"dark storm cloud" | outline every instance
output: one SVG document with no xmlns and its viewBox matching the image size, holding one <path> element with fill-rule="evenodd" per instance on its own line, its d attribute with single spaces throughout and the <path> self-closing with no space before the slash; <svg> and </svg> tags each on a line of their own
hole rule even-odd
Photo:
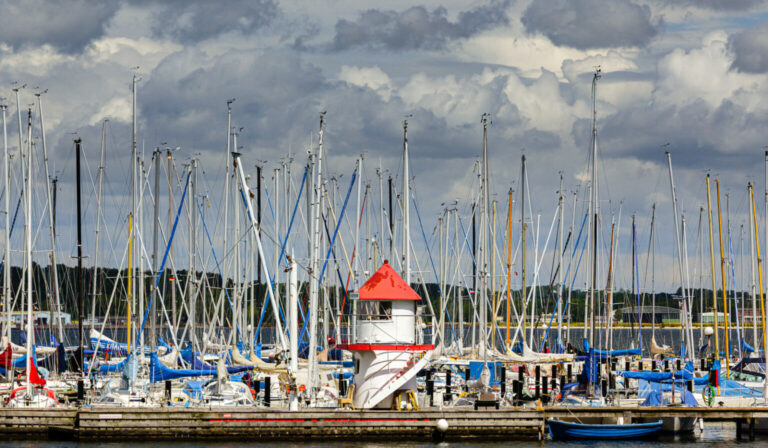
<svg viewBox="0 0 768 448">
<path fill-rule="evenodd" d="M 225 0 L 209 1 L 205 0 L 191 1 L 182 1 L 178 0 L 165 2 L 159 1 L 147 1 L 160 6 L 160 13 L 156 15 L 153 25 L 153 30 L 156 35 L 170 37 L 182 42 L 196 42 L 215 37 L 226 32 L 237 31 L 247 35 L 266 26 L 276 18 L 279 12 L 278 3 L 274 0 Z"/>
<path fill-rule="evenodd" d="M 415 6 L 401 12 L 389 10 L 370 9 L 361 13 L 355 21 L 339 20 L 335 26 L 335 35 L 332 45 L 334 50 L 343 50 L 360 46 L 379 49 L 400 50 L 422 49 L 429 50 L 442 49 L 449 40 L 467 38 L 480 32 L 501 25 L 506 25 L 509 21 L 505 11 L 509 4 L 508 1 L 497 1 L 460 13 L 455 23 L 448 19 L 446 9 L 441 6 L 430 11 L 423 6 Z"/>
<path fill-rule="evenodd" d="M 633 46 L 645 46 L 658 32 L 658 25 L 651 23 L 650 9 L 627 0 L 619 0 L 608 2 L 600 0 L 536 0 L 526 9 L 521 20 L 529 33 L 541 33 L 550 39 L 555 45 L 572 47 L 580 49 Z"/>
<path fill-rule="evenodd" d="M 613 159 L 633 158 L 639 160 L 663 163 L 664 151 L 663 145 L 669 142 L 669 149 L 673 152 L 676 165 L 695 170 L 713 169 L 743 171 L 745 166 L 753 166 L 753 157 L 760 152 L 763 142 L 760 130 L 768 126 L 768 114 L 750 112 L 728 100 L 716 108 L 711 108 L 701 99 L 684 106 L 657 107 L 651 104 L 640 104 L 624 108 L 598 121 L 598 139 L 602 157 Z M 585 118 L 574 123 L 572 134 L 579 148 L 587 148 L 589 144 L 591 122 Z"/>
<path fill-rule="evenodd" d="M 740 71 L 752 73 L 763 73 L 768 72 L 768 22 L 764 22 L 741 32 L 730 36 L 728 44 L 731 51 L 734 57 L 732 67 Z"/>
<path fill-rule="evenodd" d="M 64 52 L 71 53 L 81 51 L 89 42 L 103 35 L 106 23 L 112 18 L 119 7 L 118 1 L 82 0 L 28 0 L 23 2 L 8 0 L 0 0 L 0 41 L 7 44 L 15 49 L 27 46 L 38 46 L 48 44 Z"/>
</svg>

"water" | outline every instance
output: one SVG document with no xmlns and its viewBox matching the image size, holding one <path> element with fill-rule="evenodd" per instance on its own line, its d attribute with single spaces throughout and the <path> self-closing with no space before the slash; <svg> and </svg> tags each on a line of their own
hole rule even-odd
<svg viewBox="0 0 768 448">
<path fill-rule="evenodd" d="M 526 448 L 560 448 L 578 446 L 594 448 L 615 448 L 618 442 L 625 448 L 642 448 L 668 446 L 691 448 L 697 447 L 723 447 L 738 446 L 742 448 L 760 447 L 768 445 L 768 434 L 757 434 L 754 442 L 742 441 L 738 443 L 735 439 L 735 425 L 731 423 L 708 423 L 700 434 L 682 439 L 674 436 L 666 436 L 656 441 L 559 442 L 547 441 L 502 441 L 496 440 L 488 442 L 470 441 L 436 443 L 410 443 L 406 441 L 399 441 L 395 443 L 379 442 L 331 442 L 327 443 L 311 442 L 300 443 L 290 442 L 285 443 L 275 442 L 225 442 L 185 441 L 160 442 L 150 441 L 142 443 L 134 442 L 57 442 L 22 440 L 1 442 L 3 447 L 14 448 L 160 448 L 194 448 L 199 447 L 222 448 L 330 448 L 338 447 L 347 448 L 363 447 L 368 448 L 388 448 L 396 444 L 400 448 L 426 448 L 430 447 L 483 448 L 517 447 Z"/>
</svg>

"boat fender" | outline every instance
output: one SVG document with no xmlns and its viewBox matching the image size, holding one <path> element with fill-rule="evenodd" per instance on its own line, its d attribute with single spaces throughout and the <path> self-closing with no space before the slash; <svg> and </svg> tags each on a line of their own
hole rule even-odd
<svg viewBox="0 0 768 448">
<path fill-rule="evenodd" d="M 438 431 L 443 432 L 443 433 L 447 431 L 449 427 L 449 425 L 447 421 L 443 418 L 440 418 L 437 423 L 437 427 Z"/>
<path fill-rule="evenodd" d="M 711 407 L 714 401 L 715 393 L 714 387 L 711 385 L 706 385 L 702 390 L 702 395 L 703 401 L 708 405 L 706 406 Z"/>
</svg>

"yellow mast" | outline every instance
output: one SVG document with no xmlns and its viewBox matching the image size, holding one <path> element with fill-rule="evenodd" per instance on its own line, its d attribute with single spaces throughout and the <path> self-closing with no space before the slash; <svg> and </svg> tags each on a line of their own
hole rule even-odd
<svg viewBox="0 0 768 448">
<path fill-rule="evenodd" d="M 132 288 L 133 275 L 132 266 L 132 237 L 133 239 L 132 231 L 133 225 L 132 218 L 132 214 L 129 214 L 128 219 L 129 230 L 128 255 L 128 269 L 127 300 L 127 314 L 128 318 L 127 323 L 127 351 L 129 354 L 131 350 L 132 328 L 131 308 Z"/>
<path fill-rule="evenodd" d="M 727 296 L 725 274 L 725 262 L 722 231 L 721 206 L 720 199 L 719 179 L 715 179 L 717 195 L 718 213 L 718 220 L 720 244 L 721 272 L 722 288 L 722 292 L 724 311 L 725 344 L 725 362 L 726 374 L 725 379 L 729 378 L 729 364 L 730 358 L 729 335 L 729 326 L 728 315 Z"/>
<path fill-rule="evenodd" d="M 714 242 L 713 235 L 712 212 L 710 186 L 710 176 L 706 175 L 707 195 L 708 223 L 709 228 L 710 248 L 710 259 L 713 301 L 714 327 L 715 359 L 719 361 L 719 340 L 718 329 L 719 325 L 718 320 L 716 285 L 716 279 L 714 255 Z"/>
<path fill-rule="evenodd" d="M 511 259 L 512 253 L 511 249 L 512 227 L 512 215 L 513 195 L 513 191 L 511 188 L 508 193 L 508 208 L 507 231 L 507 298 L 506 321 L 506 342 L 507 350 L 510 350 L 509 343 L 510 345 L 510 329 L 511 307 Z"/>
<path fill-rule="evenodd" d="M 754 224 L 756 250 L 758 273 L 758 282 L 760 286 L 760 304 L 762 321 L 763 341 L 763 349 L 765 350 L 768 345 L 768 334 L 766 334 L 765 317 L 765 307 L 763 286 L 762 279 L 761 262 L 759 236 L 756 218 L 756 210 L 753 186 L 749 183 L 748 187 L 750 194 L 752 205 L 753 224 Z M 759 353 L 759 347 L 757 349 Z"/>
</svg>

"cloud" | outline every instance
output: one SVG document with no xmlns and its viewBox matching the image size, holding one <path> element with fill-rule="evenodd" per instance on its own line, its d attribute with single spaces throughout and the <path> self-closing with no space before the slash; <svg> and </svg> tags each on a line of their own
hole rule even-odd
<svg viewBox="0 0 768 448">
<path fill-rule="evenodd" d="M 155 19 L 152 27 L 154 33 L 158 36 L 169 37 L 182 42 L 197 42 L 212 38 L 224 33 L 236 31 L 245 34 L 249 34 L 270 24 L 280 14 L 276 0 L 253 0 L 179 1 L 157 2 L 159 13 L 155 15 Z"/>
<path fill-rule="evenodd" d="M 104 35 L 105 26 L 119 8 L 119 3 L 115 1 L 85 0 L 30 0 L 22 2 L 2 0 L 0 4 L 0 41 L 16 49 L 23 47 L 34 47 L 48 44 L 64 52 L 71 53 L 79 52 L 93 40 Z"/>
<path fill-rule="evenodd" d="M 754 73 L 763 73 L 768 72 L 768 22 L 763 22 L 755 26 L 747 29 L 741 32 L 730 36 L 728 42 L 728 47 L 734 57 L 732 65 L 733 68 L 743 72 Z"/>
<path fill-rule="evenodd" d="M 651 22 L 650 8 L 636 4 L 628 0 L 619 0 L 608 2 L 597 0 L 536 0 L 526 9 L 521 19 L 528 33 L 540 33 L 546 36 L 556 45 L 581 49 L 623 47 L 638 47 L 646 45 L 658 32 L 659 25 Z"/>
<path fill-rule="evenodd" d="M 458 14 L 458 20 L 451 22 L 447 16 L 447 11 L 443 6 L 430 11 L 423 6 L 415 6 L 401 12 L 372 9 L 361 12 L 355 21 L 339 20 L 335 26 L 335 34 L 332 45 L 333 50 L 344 50 L 356 47 L 364 47 L 376 49 L 401 50 L 412 50 L 416 49 L 433 50 L 442 50 L 449 41 L 469 37 L 491 28 L 510 23 L 505 11 L 510 1 L 495 1 Z"/>
<path fill-rule="evenodd" d="M 747 10 L 759 5 L 767 3 L 765 0 L 688 0 L 684 1 L 676 0 L 666 0 L 667 3 L 677 6 L 692 6 L 720 11 L 732 11 Z"/>
</svg>

